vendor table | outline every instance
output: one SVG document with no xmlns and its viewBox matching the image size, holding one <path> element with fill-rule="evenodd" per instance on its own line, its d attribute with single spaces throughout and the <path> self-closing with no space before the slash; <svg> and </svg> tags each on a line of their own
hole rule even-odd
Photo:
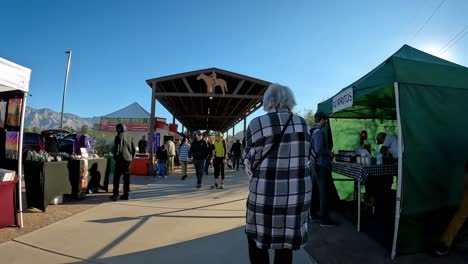
<svg viewBox="0 0 468 264">
<path fill-rule="evenodd" d="M 352 178 L 357 184 L 358 217 L 357 224 L 357 231 L 360 232 L 361 208 L 361 183 L 365 183 L 365 182 L 368 177 L 397 176 L 398 164 L 382 164 L 378 165 L 374 164 L 370 165 L 366 165 L 357 163 L 335 162 L 332 162 L 332 172 L 333 172 Z"/>
<path fill-rule="evenodd" d="M 107 165 L 105 174 L 105 178 L 104 185 L 106 192 L 108 192 L 108 187 L 110 175 L 112 175 L 114 174 L 115 162 L 112 155 L 104 155 L 104 157 L 107 161 Z"/>
<path fill-rule="evenodd" d="M 94 166 L 96 166 L 96 170 L 101 174 L 100 184 L 104 190 L 108 191 L 109 176 L 106 172 L 107 164 L 107 159 L 103 158 L 95 158 L 91 159 L 68 160 L 69 181 L 71 186 L 71 196 L 74 198 L 84 198 L 86 193 L 87 186 L 89 179 L 93 175 L 89 175 L 89 170 Z"/>
<path fill-rule="evenodd" d="M 6 227 L 8 226 L 17 225 L 16 202 L 16 189 L 17 179 L 12 181 L 0 181 L 0 228 Z"/>
<path fill-rule="evenodd" d="M 134 158 L 131 163 L 130 172 L 131 175 L 139 175 L 148 176 L 149 174 L 149 158 Z"/>
<path fill-rule="evenodd" d="M 37 208 L 45 212 L 46 208 L 53 199 L 59 195 L 64 194 L 69 194 L 71 191 L 71 187 L 68 176 L 67 161 L 42 162 L 26 160 L 24 163 L 24 175 L 26 192 L 27 206 Z"/>
</svg>

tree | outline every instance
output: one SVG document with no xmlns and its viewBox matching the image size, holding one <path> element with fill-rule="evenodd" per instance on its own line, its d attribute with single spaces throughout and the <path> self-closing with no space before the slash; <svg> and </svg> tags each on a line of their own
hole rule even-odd
<svg viewBox="0 0 468 264">
<path fill-rule="evenodd" d="M 36 127 L 33 127 L 32 130 L 33 133 L 40 133 L 41 132 L 40 128 Z"/>
<path fill-rule="evenodd" d="M 68 126 L 64 126 L 63 129 L 64 130 L 68 131 L 72 133 L 76 132 L 75 131 L 72 127 Z"/>
<path fill-rule="evenodd" d="M 32 132 L 30 128 L 24 128 L 24 132 Z"/>
<path fill-rule="evenodd" d="M 313 125 L 315 123 L 314 116 L 314 111 L 311 109 L 304 108 L 303 111 L 300 111 L 299 114 L 301 116 L 306 120 L 308 126 L 309 125 Z"/>
<path fill-rule="evenodd" d="M 84 124 L 81 128 L 82 132 L 82 134 L 89 135 L 91 135 L 92 131 L 91 130 L 88 126 L 89 125 Z"/>
</svg>

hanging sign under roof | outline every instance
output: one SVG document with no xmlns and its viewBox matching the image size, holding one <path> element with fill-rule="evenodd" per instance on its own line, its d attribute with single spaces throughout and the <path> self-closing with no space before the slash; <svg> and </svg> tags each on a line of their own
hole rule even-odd
<svg viewBox="0 0 468 264">
<path fill-rule="evenodd" d="M 349 107 L 353 105 L 353 88 L 351 87 L 341 92 L 334 97 L 333 96 L 332 103 L 332 109 L 333 113 L 334 113 Z"/>
</svg>

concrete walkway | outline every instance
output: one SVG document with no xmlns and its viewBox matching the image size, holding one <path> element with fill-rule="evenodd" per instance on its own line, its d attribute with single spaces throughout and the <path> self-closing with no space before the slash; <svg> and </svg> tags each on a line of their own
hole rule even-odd
<svg viewBox="0 0 468 264">
<path fill-rule="evenodd" d="M 166 179 L 155 179 L 145 187 L 131 193 L 130 201 L 108 202 L 13 240 L 0 245 L 1 263 L 32 263 L 36 264 L 67 263 L 134 263 L 224 263 L 249 263 L 247 245 L 244 230 L 248 179 L 243 171 L 226 170 L 226 188 L 222 190 L 209 190 L 213 180 L 213 176 L 204 176 L 204 186 L 199 190 L 195 189 L 195 178 L 192 172 L 186 181 L 181 181 L 178 172 Z M 295 252 L 294 263 L 315 263 L 303 249 Z"/>
</svg>

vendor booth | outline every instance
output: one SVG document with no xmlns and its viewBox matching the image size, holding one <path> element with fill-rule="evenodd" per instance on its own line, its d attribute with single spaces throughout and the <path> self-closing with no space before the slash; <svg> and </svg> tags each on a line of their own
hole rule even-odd
<svg viewBox="0 0 468 264">
<path fill-rule="evenodd" d="M 2 168 L 14 171 L 16 172 L 17 178 L 21 179 L 22 171 L 22 144 L 24 117 L 26 105 L 27 94 L 29 90 L 29 85 L 31 70 L 4 59 L 0 57 L 0 163 Z M 16 218 L 17 214 L 15 209 L 19 209 L 19 227 L 23 226 L 22 206 L 21 195 L 21 180 L 17 180 L 17 192 L 12 192 L 16 196 L 10 195 L 2 196 L 2 205 L 6 203 L 11 204 L 6 207 L 14 209 L 13 215 L 8 208 L 6 212 L 4 207 L 0 205 L 0 213 L 5 217 L 9 217 Z M 15 205 L 18 200 L 18 206 Z"/>
<path fill-rule="evenodd" d="M 468 68 L 456 64 L 439 58 L 405 45 L 376 68 L 331 98 L 318 105 L 318 110 L 329 114 L 335 143 L 336 143 L 341 119 L 386 121 L 395 120 L 399 151 L 397 169 L 395 207 L 391 256 L 421 251 L 435 248 L 441 235 L 463 195 L 463 187 L 464 165 L 468 157 L 468 138 L 466 133 L 468 126 L 465 116 L 468 112 Z"/>
</svg>

